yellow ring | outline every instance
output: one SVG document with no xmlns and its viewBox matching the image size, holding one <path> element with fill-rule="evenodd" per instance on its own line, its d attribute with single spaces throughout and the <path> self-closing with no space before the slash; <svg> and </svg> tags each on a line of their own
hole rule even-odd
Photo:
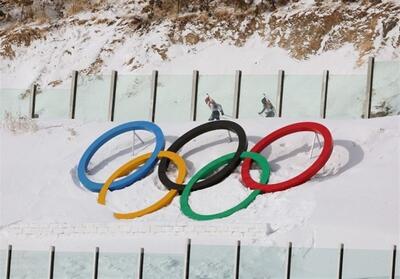
<svg viewBox="0 0 400 279">
<path fill-rule="evenodd" d="M 151 157 L 152 153 L 148 153 L 135 158 L 128 162 L 123 165 L 112 174 L 106 181 L 102 187 L 99 193 L 97 203 L 105 205 L 106 195 L 109 188 L 112 182 L 119 177 L 123 176 L 128 174 L 142 164 L 149 158 Z M 114 216 L 119 219 L 131 219 L 143 216 L 158 210 L 166 206 L 171 203 L 173 199 L 178 193 L 178 191 L 174 189 L 168 191 L 166 195 L 158 201 L 148 207 L 141 210 L 127 213 L 114 213 Z M 187 171 L 185 162 L 182 157 L 175 153 L 170 151 L 160 151 L 158 157 L 159 159 L 164 157 L 169 159 L 177 166 L 178 170 L 178 175 L 176 179 L 176 184 L 183 184 Z"/>
</svg>

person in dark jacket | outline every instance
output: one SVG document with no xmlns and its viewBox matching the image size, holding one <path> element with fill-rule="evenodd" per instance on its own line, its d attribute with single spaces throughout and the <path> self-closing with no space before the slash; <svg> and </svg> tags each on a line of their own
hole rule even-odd
<svg viewBox="0 0 400 279">
<path fill-rule="evenodd" d="M 262 106 L 263 104 L 263 109 L 258 114 L 260 115 L 265 112 L 265 117 L 274 117 L 275 115 L 275 110 L 273 106 L 271 101 L 267 98 L 266 94 L 263 94 L 263 98 L 261 100 Z"/>
</svg>

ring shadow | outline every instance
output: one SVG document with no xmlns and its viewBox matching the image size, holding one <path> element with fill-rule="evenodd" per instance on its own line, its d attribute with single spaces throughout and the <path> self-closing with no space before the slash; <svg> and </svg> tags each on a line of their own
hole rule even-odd
<svg viewBox="0 0 400 279">
<path fill-rule="evenodd" d="M 117 158 L 121 157 L 130 153 L 132 153 L 133 148 L 135 150 L 140 147 L 141 148 L 145 148 L 152 145 L 154 142 L 154 138 L 150 138 L 149 140 L 144 141 L 144 143 L 138 142 L 140 143 L 136 143 L 131 147 L 123 149 L 112 155 L 104 159 L 98 163 L 89 170 L 88 169 L 88 174 L 92 175 L 97 173 L 101 170 L 109 163 Z M 178 137 L 170 136 L 165 136 L 165 141 L 167 142 L 171 142 L 175 141 Z"/>
<path fill-rule="evenodd" d="M 114 154 L 104 159 L 91 168 L 88 172 L 89 175 L 94 175 L 106 167 L 111 161 L 115 159 L 126 155 L 132 152 L 132 146 L 121 150 Z M 182 157 L 186 157 L 196 153 L 204 150 L 210 147 L 224 143 L 226 140 L 226 138 L 217 140 L 197 147 L 181 155 Z M 195 172 L 194 163 L 190 160 L 186 159 L 185 161 L 189 175 Z M 135 144 L 133 147 L 134 148 L 142 147 L 141 148 L 150 146 L 153 142 L 154 139 L 149 139 L 142 144 L 141 142 Z M 76 167 L 71 170 L 71 176 L 74 183 L 80 188 L 82 188 L 77 177 L 72 173 L 76 173 Z M 256 143 L 263 137 L 255 136 L 247 136 L 248 142 Z M 270 155 L 272 151 L 269 146 L 260 153 L 261 154 L 266 157 Z M 166 142 L 171 143 L 175 141 L 179 137 L 175 136 L 165 136 Z M 238 138 L 232 138 L 232 142 L 238 142 Z M 169 167 L 167 171 L 169 172 L 173 170 Z M 254 169 L 258 169 L 259 167 L 255 165 Z M 154 169 L 152 169 L 149 174 L 153 173 Z"/>
<path fill-rule="evenodd" d="M 133 152 L 132 151 L 132 149 L 143 148 L 147 147 L 154 143 L 154 138 L 150 138 L 149 140 L 144 141 L 144 143 L 139 142 L 134 144 L 132 147 L 127 148 L 123 149 L 112 155 L 107 157 L 98 163 L 89 170 L 86 172 L 90 175 L 93 175 L 97 173 L 107 166 L 109 163 L 115 159 Z M 86 190 L 86 188 L 82 187 L 76 174 L 77 170 L 77 165 L 70 170 L 70 174 L 73 182 L 78 188 Z M 168 142 L 173 142 L 179 137 L 173 136 L 165 136 L 165 141 Z M 149 174 L 153 172 L 153 169 L 152 169 Z"/>
<path fill-rule="evenodd" d="M 359 164 L 364 158 L 364 152 L 360 145 L 359 145 L 353 141 L 349 140 L 338 139 L 333 141 L 334 146 L 340 146 L 344 148 L 348 153 L 348 160 L 344 165 L 339 168 L 337 172 L 333 174 L 329 173 L 326 175 L 320 175 L 316 177 L 314 175 L 314 179 L 318 181 L 322 181 L 329 178 L 340 175 L 350 169 Z M 295 156 L 300 153 L 307 152 L 312 146 L 308 144 L 306 144 L 286 154 L 276 158 L 269 162 L 271 170 L 275 171 L 281 168 L 277 163 L 281 161 Z"/>
<path fill-rule="evenodd" d="M 349 140 L 346 140 L 341 139 L 337 140 L 334 140 L 334 146 L 340 146 L 344 148 L 348 153 L 348 160 L 344 165 L 340 167 L 336 173 L 322 176 L 314 177 L 314 179 L 318 181 L 322 181 L 342 174 L 343 173 L 359 164 L 359 163 L 363 161 L 365 154 L 363 150 L 360 145 L 353 141 Z"/>
<path fill-rule="evenodd" d="M 193 154 L 206 150 L 207 148 L 221 144 L 227 141 L 226 137 L 223 139 L 215 140 L 192 149 L 183 154 L 181 154 L 182 158 L 185 158 L 185 162 L 186 164 L 188 177 L 192 176 L 196 171 L 194 164 L 191 160 L 186 157 L 188 157 Z M 255 143 L 259 141 L 263 137 L 255 136 L 248 136 L 247 138 L 249 143 L 250 142 Z M 271 151 L 269 147 L 268 149 L 264 150 L 265 156 L 269 155 Z M 228 141 L 231 142 L 238 142 L 238 138 L 232 138 L 232 141 Z M 167 171 L 169 174 L 171 171 L 171 165 L 169 165 Z M 207 179 L 203 177 L 200 181 L 204 179 Z M 255 167 L 256 170 L 259 167 Z"/>
<path fill-rule="evenodd" d="M 210 147 L 224 143 L 227 140 L 225 139 L 219 139 L 197 147 L 192 149 L 189 151 L 183 154 L 182 153 L 182 157 L 187 157 L 198 152 Z M 249 142 L 250 141 L 255 143 L 262 139 L 260 138 L 262 137 L 252 136 L 248 136 L 247 138 Z M 266 150 L 265 151 L 265 156 L 269 155 L 271 151 L 270 149 Z M 233 138 L 231 142 L 238 142 L 238 138 Z"/>
<path fill-rule="evenodd" d="M 344 165 L 340 167 L 336 173 L 316 177 L 313 179 L 320 181 L 339 175 L 359 164 L 364 159 L 364 152 L 360 145 L 350 140 L 338 139 L 340 140 L 334 140 L 334 146 L 342 146 L 348 153 L 348 160 Z M 312 146 L 308 144 L 304 144 L 304 145 L 288 153 L 269 161 L 271 170 L 277 171 L 281 168 L 278 162 L 282 161 L 308 151 Z M 90 174 L 96 174 L 106 166 L 113 160 L 119 157 L 123 156 L 132 152 L 132 147 L 126 148 L 104 159 L 93 167 L 87 172 Z M 207 143 L 192 149 L 180 156 L 187 157 L 195 153 L 203 151 L 210 147 L 224 143 L 228 139 L 224 138 Z M 138 143 L 133 146 L 133 148 L 142 148 L 150 146 L 154 141 L 153 137 L 143 143 Z M 270 145 L 260 152 L 264 157 L 268 158 L 273 151 Z M 189 175 L 194 169 L 194 163 L 187 159 L 185 160 Z M 248 141 L 255 143 L 259 141 L 263 137 L 255 136 L 248 136 Z M 165 136 L 166 142 L 173 142 L 179 137 L 175 136 Z M 74 182 L 78 187 L 80 184 L 76 177 L 73 175 L 71 169 L 71 175 Z M 231 142 L 238 142 L 238 138 L 233 138 Z M 258 169 L 258 167 L 254 165 L 253 169 Z"/>
<path fill-rule="evenodd" d="M 288 153 L 276 158 L 273 160 L 269 161 L 269 164 L 272 171 L 276 171 L 280 169 L 282 167 L 278 164 L 277 163 L 279 162 L 288 159 L 297 155 L 298 154 L 307 152 L 307 151 L 312 147 L 307 144 L 305 144 L 293 150 Z"/>
</svg>

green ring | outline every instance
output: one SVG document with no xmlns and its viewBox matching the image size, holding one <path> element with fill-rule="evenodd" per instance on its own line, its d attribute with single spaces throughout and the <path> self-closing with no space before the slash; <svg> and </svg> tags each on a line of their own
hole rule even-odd
<svg viewBox="0 0 400 279">
<path fill-rule="evenodd" d="M 262 193 L 260 190 L 256 190 L 252 191 L 250 195 L 244 200 L 237 205 L 225 211 L 219 213 L 207 215 L 198 214 L 192 210 L 189 204 L 189 197 L 193 186 L 198 180 L 206 177 L 217 169 L 230 161 L 234 157 L 235 153 L 229 153 L 211 162 L 198 171 L 190 180 L 185 187 L 180 198 L 180 205 L 182 213 L 188 217 L 192 219 L 201 221 L 205 220 L 209 220 L 227 217 L 240 210 L 248 207 L 249 204 L 254 201 L 257 196 Z M 240 156 L 241 159 L 250 158 L 258 164 L 262 171 L 260 179 L 260 183 L 266 184 L 268 182 L 270 174 L 270 167 L 265 157 L 257 153 L 249 152 L 245 151 Z"/>
</svg>

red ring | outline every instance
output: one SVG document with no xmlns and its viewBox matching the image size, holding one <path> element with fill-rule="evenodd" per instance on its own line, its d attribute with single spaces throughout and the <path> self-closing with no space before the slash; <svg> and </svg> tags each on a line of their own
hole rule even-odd
<svg viewBox="0 0 400 279">
<path fill-rule="evenodd" d="M 250 169 L 252 162 L 250 158 L 244 160 L 241 170 L 242 179 L 245 186 L 251 189 L 257 189 L 263 191 L 264 193 L 268 193 L 285 190 L 295 186 L 297 186 L 307 181 L 321 169 L 329 159 L 333 149 L 333 141 L 331 133 L 324 125 L 313 122 L 301 122 L 293 124 L 281 128 L 273 132 L 262 139 L 251 149 L 251 152 L 259 153 L 270 144 L 280 138 L 293 133 L 304 131 L 309 131 L 321 134 L 324 139 L 324 145 L 321 153 L 317 160 L 306 170 L 298 175 L 286 181 L 272 184 L 262 184 L 254 181 L 250 175 Z"/>
</svg>

